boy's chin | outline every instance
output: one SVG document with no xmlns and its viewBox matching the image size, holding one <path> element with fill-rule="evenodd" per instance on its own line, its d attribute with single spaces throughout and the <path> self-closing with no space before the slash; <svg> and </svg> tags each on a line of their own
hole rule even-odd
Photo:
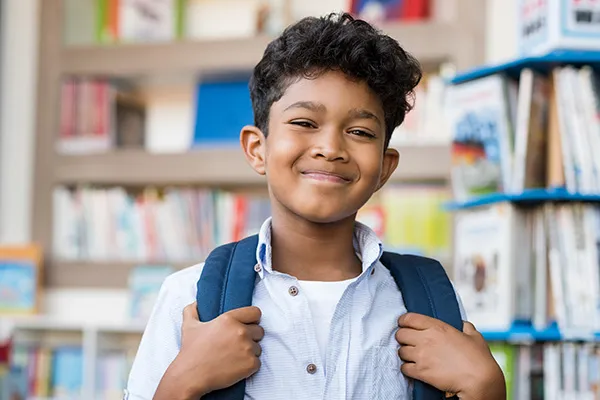
<svg viewBox="0 0 600 400">
<path fill-rule="evenodd" d="M 299 216 L 309 222 L 317 224 L 330 224 L 340 222 L 346 220 L 357 213 L 340 213 L 339 210 L 337 212 L 321 209 L 307 209 L 297 210 L 296 213 Z"/>
</svg>

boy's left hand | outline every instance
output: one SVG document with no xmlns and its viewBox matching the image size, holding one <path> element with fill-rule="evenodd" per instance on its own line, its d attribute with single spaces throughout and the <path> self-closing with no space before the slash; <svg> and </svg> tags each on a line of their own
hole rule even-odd
<svg viewBox="0 0 600 400">
<path fill-rule="evenodd" d="M 484 339 L 471 323 L 465 321 L 462 332 L 441 321 L 424 315 L 413 313 L 408 313 L 401 316 L 398 321 L 399 328 L 396 334 L 396 339 L 401 346 L 398 352 L 399 356 L 404 362 L 401 368 L 403 373 L 407 376 L 427 383 L 443 391 L 454 393 L 461 399 L 475 400 L 484 399 L 495 400 L 506 399 L 506 392 L 504 376 L 500 368 L 494 359 Z"/>
</svg>

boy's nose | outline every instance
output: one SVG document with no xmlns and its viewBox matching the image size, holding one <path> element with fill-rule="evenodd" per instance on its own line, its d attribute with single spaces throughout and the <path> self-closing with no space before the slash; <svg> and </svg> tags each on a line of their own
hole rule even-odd
<svg viewBox="0 0 600 400">
<path fill-rule="evenodd" d="M 347 161 L 349 157 L 345 147 L 345 143 L 343 137 L 343 133 L 337 132 L 321 132 L 314 145 L 312 148 L 311 155 L 315 158 L 323 158 L 328 161 Z"/>
</svg>

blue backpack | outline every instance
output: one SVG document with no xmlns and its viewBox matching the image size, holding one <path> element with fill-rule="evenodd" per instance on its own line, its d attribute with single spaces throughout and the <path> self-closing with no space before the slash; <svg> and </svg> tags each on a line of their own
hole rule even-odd
<svg viewBox="0 0 600 400">
<path fill-rule="evenodd" d="M 197 284 L 197 307 L 201 322 L 207 322 L 226 312 L 251 305 L 256 276 L 254 269 L 256 262 L 256 251 L 259 236 L 255 235 L 236 242 L 221 246 L 212 251 L 206 260 L 201 276 Z M 380 260 L 390 271 L 402 294 L 407 310 L 439 319 L 462 331 L 463 323 L 455 293 L 450 280 L 438 261 L 422 257 L 384 252 Z M 230 387 L 210 393 L 202 398 L 208 400 L 243 400 L 245 393 L 245 381 L 243 380 Z M 423 382 L 414 381 L 413 400 L 439 400 L 445 398 L 444 393 Z"/>
</svg>

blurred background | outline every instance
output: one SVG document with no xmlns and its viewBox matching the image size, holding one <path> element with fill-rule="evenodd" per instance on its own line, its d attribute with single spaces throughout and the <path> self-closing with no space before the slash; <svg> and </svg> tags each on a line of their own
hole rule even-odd
<svg viewBox="0 0 600 400">
<path fill-rule="evenodd" d="M 249 75 L 269 41 L 295 20 L 342 10 L 370 21 L 420 60 L 425 76 L 416 90 L 416 105 L 392 137 L 391 146 L 400 150 L 401 162 L 390 183 L 360 210 L 358 219 L 375 229 L 388 250 L 434 257 L 444 264 L 460 295 L 470 320 L 482 331 L 505 373 L 511 399 L 600 399 L 600 357 L 596 344 L 600 330 L 600 214 L 596 204 L 600 199 L 600 1 L 590 0 L 0 0 L 0 399 L 120 399 L 146 321 L 164 277 L 176 270 L 202 262 L 211 248 L 255 233 L 270 213 L 265 181 L 248 167 L 237 144 L 240 127 L 253 121 L 247 84 Z"/>
</svg>

